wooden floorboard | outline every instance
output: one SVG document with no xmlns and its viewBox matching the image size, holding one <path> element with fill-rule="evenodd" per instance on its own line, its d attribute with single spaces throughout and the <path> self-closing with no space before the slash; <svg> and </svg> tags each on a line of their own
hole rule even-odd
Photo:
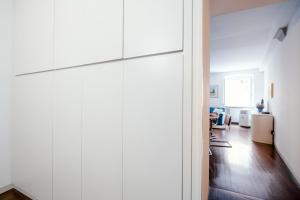
<svg viewBox="0 0 300 200">
<path fill-rule="evenodd" d="M 2 194 L 0 194 L 0 200 L 32 200 L 26 196 L 15 189 L 12 189 Z"/>
<path fill-rule="evenodd" d="M 249 196 L 247 195 L 237 193 L 226 190 L 224 190 L 210 187 L 210 194 L 209 199 L 218 200 L 264 200 L 259 198 Z"/>
<path fill-rule="evenodd" d="M 233 148 L 212 147 L 211 149 L 213 154 L 210 158 L 210 184 L 211 188 L 210 195 L 210 200 L 218 200 L 216 192 L 226 191 L 266 200 L 300 200 L 300 190 L 294 180 L 286 166 L 274 148 L 270 145 L 255 143 L 251 141 L 250 133 L 250 129 L 245 128 L 241 128 L 237 126 L 232 126 L 230 131 L 218 130 L 213 130 L 218 139 L 224 139 L 229 141 Z"/>
</svg>

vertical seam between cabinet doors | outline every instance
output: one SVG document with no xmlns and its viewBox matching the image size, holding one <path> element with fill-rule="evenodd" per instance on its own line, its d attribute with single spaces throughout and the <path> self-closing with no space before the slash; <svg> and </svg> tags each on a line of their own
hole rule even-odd
<svg viewBox="0 0 300 200">
<path fill-rule="evenodd" d="M 194 21 L 194 11 L 193 7 L 194 5 L 194 1 L 192 0 L 190 0 L 191 8 L 190 6 L 191 12 L 191 17 L 190 15 L 191 21 L 191 35 L 190 33 L 191 38 L 188 41 L 190 45 L 190 56 L 189 56 L 191 60 L 190 63 L 190 86 L 190 127 L 191 125 L 189 134 L 190 144 L 189 151 L 191 152 L 190 155 L 190 199 L 192 200 L 193 198 L 193 189 L 192 191 L 193 185 L 193 141 L 192 143 L 193 139 L 193 70 L 194 63 L 193 56 L 194 51 L 193 49 L 194 43 L 193 39 L 194 35 L 194 25 L 193 27 Z"/>
<path fill-rule="evenodd" d="M 191 165 L 190 166 L 190 177 L 191 175 L 190 182 L 190 186 L 191 184 L 190 191 L 190 196 L 191 200 L 193 200 L 193 123 L 193 117 L 194 109 L 193 111 L 194 96 L 193 92 L 194 88 L 194 83 L 193 85 L 194 78 L 194 74 L 193 76 L 194 70 L 194 0 L 190 0 L 192 5 L 191 6 L 191 45 L 191 56 L 190 54 L 191 64 L 190 70 L 191 72 L 191 78 L 190 82 L 191 86 L 190 90 L 191 94 L 191 112 L 190 114 L 191 120 L 190 124 L 191 122 L 190 140 L 191 138 L 190 144 L 190 148 L 189 150 L 191 151 L 190 158 Z M 202 192 L 202 187 L 201 189 L 201 194 Z"/>
<path fill-rule="evenodd" d="M 122 9 L 123 9 L 122 13 L 123 11 L 122 15 L 123 13 L 122 20 L 122 58 L 126 57 L 125 56 L 125 0 L 122 0 Z"/>
<path fill-rule="evenodd" d="M 85 68 L 83 69 L 82 78 L 82 112 L 81 110 L 82 118 L 82 125 L 81 144 L 81 189 L 81 200 L 84 199 L 84 145 L 84 138 L 86 130 L 86 120 L 87 102 L 87 95 L 86 91 L 87 85 L 87 78 L 90 72 L 91 71 L 87 69 L 89 68 Z"/>
<path fill-rule="evenodd" d="M 186 14 L 185 9 L 185 0 L 182 0 L 182 51 L 184 51 L 185 47 L 184 48 L 185 34 L 185 12 Z"/>
<path fill-rule="evenodd" d="M 86 71 L 87 70 L 83 69 L 83 74 L 82 72 L 80 77 L 81 79 L 80 83 L 81 82 L 81 116 L 80 134 L 81 138 L 80 145 L 80 161 L 81 159 L 80 168 L 80 199 L 82 200 L 83 198 L 83 122 L 84 104 L 84 93 L 85 83 Z"/>
<path fill-rule="evenodd" d="M 55 83 L 54 76 L 56 72 L 53 71 L 52 74 L 52 81 L 51 79 L 52 85 L 52 122 L 52 192 L 51 190 L 52 196 L 52 200 L 54 200 L 54 115 L 55 110 L 54 107 L 54 97 Z M 55 6 L 56 0 L 53 0 L 52 5 L 53 6 L 52 11 L 52 21 L 53 19 L 52 26 L 52 63 L 52 68 L 54 68 L 55 58 Z"/>
<path fill-rule="evenodd" d="M 51 160 L 52 158 L 51 167 L 51 199 L 53 200 L 54 198 L 54 119 L 55 113 L 54 104 L 54 96 L 55 88 L 54 73 L 56 72 L 50 72 L 51 74 L 50 84 L 51 92 L 50 91 L 51 97 L 51 111 L 52 109 L 51 116 L 51 148 L 52 146 L 51 153 Z"/>
<path fill-rule="evenodd" d="M 55 6 L 56 8 L 56 0 L 53 0 L 53 23 L 52 27 L 53 25 L 53 29 L 52 32 L 53 30 L 52 37 L 53 41 L 52 48 L 52 69 L 56 68 L 55 67 L 55 56 L 56 58 L 55 54 L 56 50 L 55 52 L 56 44 L 55 40 L 56 36 L 55 38 L 56 33 L 55 35 L 56 30 L 55 26 L 56 24 L 56 20 L 55 16 L 56 12 Z"/>
<path fill-rule="evenodd" d="M 185 71 L 184 58 L 184 54 L 182 54 L 181 57 L 182 61 L 181 70 L 182 73 L 181 78 L 181 91 L 182 95 L 181 102 L 181 117 L 182 115 L 181 122 L 181 149 L 182 153 L 181 158 L 182 163 L 181 164 L 181 199 L 183 200 L 184 196 L 183 192 L 184 190 L 184 183 L 183 185 L 184 179 L 184 144 L 184 110 L 184 99 L 185 95 L 184 90 L 185 85 L 184 83 L 185 77 L 184 79 Z"/>
<path fill-rule="evenodd" d="M 124 142 L 125 142 L 124 139 L 124 129 L 125 125 L 124 127 L 125 120 L 124 122 L 125 110 L 125 68 L 125 63 L 126 62 L 122 61 L 122 86 L 121 93 L 122 91 L 121 104 L 122 108 L 121 117 L 122 123 L 121 127 L 122 139 L 122 200 L 124 200 L 124 145 L 125 147 Z"/>
<path fill-rule="evenodd" d="M 184 53 L 181 56 L 182 62 L 182 92 L 182 108 L 181 112 L 182 117 L 181 122 L 181 130 L 182 128 L 181 137 L 181 143 L 182 153 L 181 158 L 182 162 L 181 169 L 182 174 L 181 175 L 181 199 L 184 200 L 184 159 L 185 161 L 184 156 L 185 151 L 184 148 L 184 125 L 184 113 L 185 107 L 184 103 L 185 93 L 185 62 Z M 184 52 L 184 48 L 185 34 L 184 35 L 185 29 L 185 0 L 182 0 L 181 5 L 182 3 L 182 39 L 182 51 Z"/>
</svg>

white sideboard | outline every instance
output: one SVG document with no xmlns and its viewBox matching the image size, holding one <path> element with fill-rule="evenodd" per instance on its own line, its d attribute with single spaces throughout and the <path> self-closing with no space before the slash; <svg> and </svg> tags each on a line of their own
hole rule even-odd
<svg viewBox="0 0 300 200">
<path fill-rule="evenodd" d="M 273 134 L 272 136 L 273 128 L 273 116 L 269 114 L 252 114 L 252 121 L 251 125 L 252 129 L 251 130 L 252 140 L 256 142 L 270 144 L 274 143 L 273 142 Z"/>
</svg>

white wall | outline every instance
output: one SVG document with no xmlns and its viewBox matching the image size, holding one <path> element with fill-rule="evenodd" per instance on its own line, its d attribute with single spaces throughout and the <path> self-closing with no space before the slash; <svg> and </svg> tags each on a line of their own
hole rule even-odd
<svg viewBox="0 0 300 200">
<path fill-rule="evenodd" d="M 299 90 L 300 80 L 300 58 L 299 54 L 300 50 L 300 6 L 290 23 L 289 28 L 288 35 L 282 43 L 278 42 L 274 52 L 273 58 L 270 62 L 265 71 L 266 77 L 266 94 L 268 94 L 267 90 L 271 83 L 274 83 L 274 98 L 269 100 L 269 108 L 275 118 L 275 143 L 278 150 L 296 178 L 300 181 L 300 159 L 299 155 L 300 149 L 299 142 L 300 144 L 299 120 L 300 106 L 299 102 L 300 96 Z"/>
<path fill-rule="evenodd" d="M 11 39 L 12 29 L 12 0 L 1 0 L 0 3 L 0 188 L 8 185 L 11 183 L 10 168 L 10 108 L 10 104 L 11 74 L 11 45 L 12 37 Z"/>
<path fill-rule="evenodd" d="M 254 96 L 253 100 L 254 98 L 253 107 L 258 102 L 264 97 L 264 73 L 259 71 L 260 70 L 246 70 L 242 71 L 233 72 L 215 73 L 211 73 L 210 76 L 210 85 L 218 85 L 218 90 L 219 88 L 218 94 L 218 98 L 210 98 L 210 106 L 217 107 L 221 107 L 225 106 L 224 98 L 225 78 L 227 76 L 244 74 L 248 74 L 253 75 L 254 79 L 253 78 L 254 90 L 253 88 Z M 234 122 L 238 122 L 239 120 L 239 114 L 240 108 L 229 108 L 231 109 L 227 111 L 231 114 L 233 123 Z"/>
</svg>

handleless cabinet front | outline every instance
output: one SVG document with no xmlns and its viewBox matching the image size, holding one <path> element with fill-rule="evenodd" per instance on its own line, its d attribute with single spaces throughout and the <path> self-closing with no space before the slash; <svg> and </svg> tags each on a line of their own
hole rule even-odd
<svg viewBox="0 0 300 200">
<path fill-rule="evenodd" d="M 15 51 L 14 64 L 14 70 L 15 74 L 22 74 L 35 72 L 48 70 L 53 68 L 53 48 L 54 39 L 53 35 L 54 11 L 54 0 L 15 0 L 15 36 L 14 47 Z"/>
<path fill-rule="evenodd" d="M 12 156 L 12 171 L 13 185 L 25 193 L 38 200 L 52 200 L 52 118 L 52 73 L 42 73 L 40 74 L 16 77 L 14 79 L 14 90 L 13 113 Z"/>
<path fill-rule="evenodd" d="M 124 57 L 137 57 L 141 56 L 183 50 L 183 0 L 124 0 Z"/>
<path fill-rule="evenodd" d="M 82 68 L 73 68 L 75 69 L 59 70 L 54 72 L 53 83 L 53 158 L 53 200 L 64 200 L 68 199 L 77 200 L 81 200 L 81 148 L 82 126 L 81 120 L 82 108 Z"/>
<path fill-rule="evenodd" d="M 124 65 L 124 148 L 124 163 L 123 167 L 124 179 L 124 200 L 182 200 L 182 79 L 183 75 L 182 58 L 182 54 L 173 54 L 127 61 Z"/>
<path fill-rule="evenodd" d="M 123 30 L 123 0 L 55 0 L 55 68 L 61 68 L 95 63 L 122 58 Z"/>
<path fill-rule="evenodd" d="M 82 200 L 122 200 L 122 143 L 122 93 L 122 83 L 123 71 L 121 62 L 97 65 L 86 68 L 84 75 L 83 110 L 82 164 Z"/>
</svg>

